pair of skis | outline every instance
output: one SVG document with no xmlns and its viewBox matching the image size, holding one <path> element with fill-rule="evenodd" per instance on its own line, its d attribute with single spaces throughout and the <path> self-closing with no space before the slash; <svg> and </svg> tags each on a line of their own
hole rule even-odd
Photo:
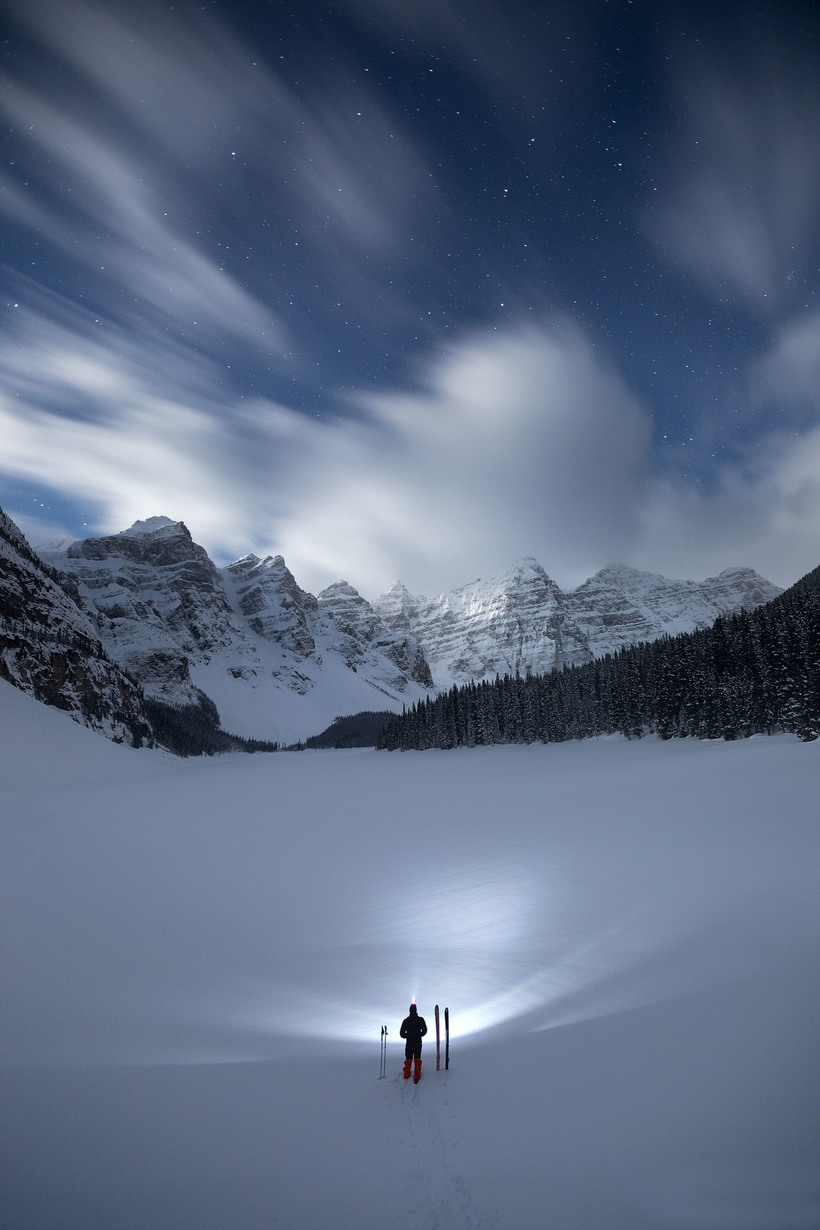
<svg viewBox="0 0 820 1230">
<path fill-rule="evenodd" d="M 439 1005 L 435 1004 L 435 1011 L 436 1039 L 436 1071 L 440 1070 L 440 1016 Z M 449 1070 L 449 1009 L 445 1006 L 444 1011 L 445 1035 L 445 1070 Z"/>
</svg>

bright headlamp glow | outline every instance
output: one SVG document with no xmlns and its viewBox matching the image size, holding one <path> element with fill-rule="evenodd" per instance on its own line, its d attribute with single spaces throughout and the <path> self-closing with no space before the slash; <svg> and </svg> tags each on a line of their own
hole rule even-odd
<svg viewBox="0 0 820 1230">
<path fill-rule="evenodd" d="M 633 919 L 631 923 L 607 924 L 579 941 L 577 931 L 562 921 L 562 893 L 518 867 L 477 866 L 409 886 L 400 896 L 367 907 L 357 927 L 346 926 L 320 950 L 299 953 L 300 974 L 290 990 L 277 979 L 276 992 L 260 983 L 236 997 L 242 1005 L 240 1024 L 256 1033 L 271 1031 L 307 1038 L 371 1042 L 386 1023 L 389 1043 L 399 1044 L 398 1026 L 412 1002 L 428 1022 L 428 1047 L 434 1036 L 434 1004 L 450 1008 L 451 1038 L 455 1041 L 527 1016 L 529 1028 L 544 1028 L 606 1013 L 626 1005 L 621 997 L 616 1004 L 607 994 L 607 985 L 628 967 L 640 964 L 648 953 Z"/>
</svg>

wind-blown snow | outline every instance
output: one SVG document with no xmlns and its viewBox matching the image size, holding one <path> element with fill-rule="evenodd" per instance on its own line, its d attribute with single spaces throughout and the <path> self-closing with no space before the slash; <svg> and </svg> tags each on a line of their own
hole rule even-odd
<svg viewBox="0 0 820 1230">
<path fill-rule="evenodd" d="M 820 747 L 784 736 L 731 743 L 612 739 L 555 745 L 404 754 L 365 751 L 240 756 L 186 762 L 115 746 L 4 684 L 0 686 L 0 799 L 4 1230 L 212 1230 L 287 1227 L 309 1230 L 548 1227 L 552 1230 L 815 1230 L 820 1224 L 818 1027 L 820 1023 L 817 787 Z M 399 1083 L 398 1025 L 413 995 L 432 1028 L 434 1003 L 451 1007 L 452 1068 L 437 1073 L 431 1036 L 420 1086 Z M 380 1025 L 389 1028 L 389 1079 L 377 1080 Z"/>
</svg>

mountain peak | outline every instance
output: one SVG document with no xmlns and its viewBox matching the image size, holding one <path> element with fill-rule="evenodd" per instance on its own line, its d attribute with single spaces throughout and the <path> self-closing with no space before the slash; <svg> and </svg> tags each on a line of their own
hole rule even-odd
<svg viewBox="0 0 820 1230">
<path fill-rule="evenodd" d="M 379 601 L 386 600 L 400 601 L 409 600 L 416 602 L 422 600 L 420 596 L 411 594 L 405 584 L 401 581 L 397 579 L 380 597 Z"/>
<path fill-rule="evenodd" d="M 596 592 L 602 588 L 625 590 L 630 592 L 650 586 L 676 584 L 659 574 L 651 573 L 626 564 L 616 563 L 600 569 L 571 592 L 581 596 L 589 592 Z"/>
<path fill-rule="evenodd" d="M 155 516 L 142 520 L 137 520 L 128 529 L 121 531 L 119 536 L 140 536 L 153 533 L 158 530 L 173 527 L 185 528 L 181 521 L 176 521 L 164 516 Z"/>
<path fill-rule="evenodd" d="M 327 601 L 340 597 L 347 597 L 359 600 L 364 601 L 358 591 L 345 580 L 343 579 L 333 583 L 324 589 L 317 595 L 320 602 Z"/>
<path fill-rule="evenodd" d="M 518 584 L 530 582 L 534 579 L 540 582 L 544 582 L 551 586 L 555 584 L 537 559 L 531 556 L 527 556 L 516 560 L 503 576 L 502 581 L 511 582 Z"/>
</svg>

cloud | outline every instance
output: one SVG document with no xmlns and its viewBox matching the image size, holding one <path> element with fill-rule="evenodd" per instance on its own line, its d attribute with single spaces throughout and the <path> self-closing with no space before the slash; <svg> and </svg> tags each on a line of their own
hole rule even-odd
<svg viewBox="0 0 820 1230">
<path fill-rule="evenodd" d="M 215 367 L 202 358 L 196 371 L 171 348 L 160 362 L 162 377 L 145 367 L 125 337 L 105 326 L 105 336 L 80 338 L 47 321 L 27 322 L 28 352 L 12 347 L 0 368 L 8 392 L 0 408 L 6 474 L 49 485 L 76 497 L 91 493 L 101 508 L 100 525 L 112 531 L 155 512 L 184 518 L 206 547 L 230 558 L 252 548 L 282 552 L 304 585 L 321 586 L 347 571 L 353 583 L 377 593 L 400 574 L 415 587 L 448 587 L 529 553 L 544 556 L 557 573 L 578 581 L 624 546 L 635 531 L 635 493 L 642 482 L 651 429 L 646 414 L 577 328 L 563 320 L 542 331 L 475 336 L 430 363 L 420 395 L 389 393 L 360 399 L 358 417 L 325 423 L 263 400 L 229 402 L 218 396 Z M 83 420 L 48 407 L 84 397 Z"/>
<path fill-rule="evenodd" d="M 719 299 L 739 295 L 773 312 L 793 293 L 792 272 L 800 267 L 815 234 L 820 206 L 820 163 L 817 158 L 817 132 L 820 127 L 820 91 L 814 62 L 797 52 L 784 53 L 775 37 L 765 49 L 739 55 L 733 65 L 722 50 L 688 58 L 676 75 L 674 92 L 678 134 L 669 143 L 667 178 L 645 219 L 647 231 L 667 257 L 689 270 Z"/>
<path fill-rule="evenodd" d="M 221 246 L 215 236 L 233 237 L 225 212 L 241 213 L 254 229 L 275 221 L 307 236 L 327 254 L 341 242 L 361 248 L 363 256 L 394 245 L 417 222 L 419 209 L 437 207 L 427 167 L 373 86 L 352 79 L 330 60 L 323 60 L 293 88 L 230 29 L 189 9 L 186 20 L 157 6 L 118 9 L 79 0 L 68 11 L 56 0 L 42 0 L 36 5 L 14 4 L 17 19 L 32 30 L 64 68 L 54 82 L 38 73 L 31 88 L 8 78 L 1 105 L 7 116 L 46 157 L 61 164 L 66 176 L 57 188 L 51 225 L 67 243 L 65 215 L 86 215 L 88 241 L 102 230 L 131 248 L 122 258 L 122 273 L 142 250 L 200 286 L 202 253 L 192 253 L 180 240 L 195 218 L 205 251 Z M 8 177 L 18 216 L 28 200 Z M 256 233 L 257 242 L 270 242 L 270 234 Z"/>
<path fill-rule="evenodd" d="M 525 553 L 546 557 L 558 576 L 579 581 L 623 547 L 633 532 L 635 490 L 642 484 L 651 428 L 646 414 L 611 367 L 597 357 L 588 339 L 571 323 L 561 319 L 548 328 L 476 335 L 432 361 L 422 378 L 424 393 L 384 394 L 366 399 L 370 420 L 346 431 L 318 461 L 322 477 L 311 482 L 309 498 L 298 500 L 277 533 L 287 552 L 320 569 L 346 558 L 353 574 L 371 587 L 399 575 L 410 587 L 449 587 L 492 569 L 503 569 Z"/>
<path fill-rule="evenodd" d="M 653 473 L 651 413 L 589 334 L 565 317 L 511 316 L 534 306 L 533 265 L 517 273 L 500 248 L 473 258 L 489 286 L 501 261 L 509 320 L 444 347 L 445 329 L 420 307 L 437 304 L 425 278 L 448 277 L 430 256 L 453 208 L 435 182 L 420 132 L 392 113 L 374 80 L 317 50 L 297 86 L 206 13 L 161 7 L 20 0 L 11 7 L 37 54 L 14 56 L 0 98 L 17 162 L 0 170 L 0 207 L 19 269 L 2 271 L 13 292 L 0 333 L 0 473 L 83 502 L 95 530 L 113 531 L 158 512 L 186 520 L 196 538 L 223 561 L 249 550 L 282 552 L 303 586 L 316 590 L 341 574 L 372 596 L 399 576 L 416 591 L 446 589 L 533 553 L 561 584 L 571 585 L 612 561 L 697 576 L 745 561 L 783 582 L 814 566 L 820 519 L 816 491 L 820 324 L 815 316 L 780 324 L 768 353 L 749 363 L 744 438 L 775 416 L 780 430 L 736 450 L 733 465 L 715 466 L 711 490 Z M 650 225 L 661 248 L 719 297 L 740 293 L 756 304 L 782 304 L 796 289 L 789 272 L 812 237 L 820 189 L 820 165 L 813 155 L 820 91 L 798 57 L 787 62 L 774 47 L 738 66 L 698 60 L 678 82 L 681 124 L 661 205 Z M 464 74 L 513 112 L 538 55 L 520 58 L 521 31 L 497 56 L 493 13 L 467 24 L 468 5 L 347 0 L 347 8 L 413 39 L 437 38 L 458 51 Z M 378 376 L 387 348 L 390 371 L 438 327 L 440 334 L 403 383 L 351 394 L 352 371 Z M 334 369 L 358 309 L 362 334 Z M 726 443 L 726 418 L 717 407 L 709 420 L 719 444 Z M 324 417 L 296 412 L 314 397 Z M 785 428 L 809 428 L 802 442 Z"/>
<path fill-rule="evenodd" d="M 171 339 L 147 348 L 127 327 L 119 327 L 53 295 L 44 297 L 42 313 L 20 307 L 0 349 L 0 431 L 3 441 L 0 471 L 13 480 L 22 480 L 76 501 L 88 510 L 89 531 L 117 531 L 156 510 L 190 521 L 213 550 L 233 555 L 235 542 L 251 539 L 259 501 L 243 501 L 245 474 L 253 480 L 254 440 L 241 421 L 243 400 L 232 401 L 225 396 L 222 365 Z"/>
<path fill-rule="evenodd" d="M 227 333 L 266 349 L 285 347 L 284 332 L 273 314 L 213 259 L 193 245 L 168 219 L 171 203 L 161 184 L 144 175 L 132 152 L 121 152 L 116 143 L 80 124 L 19 86 L 6 93 L 4 111 L 10 124 L 29 124 L 35 148 L 64 173 L 50 208 L 30 198 L 7 176 L 0 178 L 0 185 L 7 188 L 0 197 L 5 213 L 16 222 L 35 226 L 39 234 L 87 269 L 84 280 L 92 283 L 89 299 L 99 298 L 99 285 L 117 289 L 119 300 L 125 287 L 130 293 L 130 305 L 119 309 L 123 315 L 139 316 L 143 328 L 174 326 L 213 340 Z"/>
<path fill-rule="evenodd" d="M 788 320 L 777 329 L 768 350 L 751 361 L 745 374 L 748 396 L 746 414 L 756 423 L 754 432 L 738 433 L 732 460 L 714 467 L 711 484 L 707 487 L 680 476 L 662 477 L 656 471 L 645 486 L 638 513 L 642 528 L 628 558 L 636 566 L 683 577 L 714 575 L 728 566 L 750 566 L 784 588 L 820 564 L 820 313 Z"/>
<path fill-rule="evenodd" d="M 749 448 L 741 462 L 722 467 L 716 489 L 707 492 L 680 480 L 655 478 L 650 484 L 641 512 L 643 527 L 640 543 L 633 548 L 630 561 L 639 567 L 681 577 L 713 576 L 728 566 L 751 566 L 769 579 L 785 587 L 819 565 L 820 550 L 820 427 L 798 437 L 793 433 L 771 436 Z"/>
<path fill-rule="evenodd" d="M 96 532 L 114 532 L 152 514 L 184 519 L 196 538 L 224 563 L 249 550 L 283 554 L 302 585 L 314 592 L 342 576 L 372 598 L 399 576 L 413 590 L 432 593 L 504 570 L 521 555 L 534 554 L 559 583 L 570 588 L 604 565 L 619 561 L 677 576 L 704 577 L 731 565 L 749 565 L 784 585 L 816 565 L 820 526 L 820 427 L 800 436 L 785 431 L 748 446 L 739 461 L 722 467 L 711 492 L 679 479 L 660 478 L 650 472 L 651 420 L 616 370 L 573 323 L 560 318 L 541 328 L 476 334 L 428 361 L 418 375 L 419 393 L 385 392 L 358 398 L 356 416 L 322 421 L 269 401 L 226 397 L 217 364 L 172 345 L 149 366 L 126 333 L 101 324 L 84 336 L 48 320 L 24 322 L 28 346 L 0 351 L 2 472 L 98 506 Z M 759 366 L 759 374 L 782 388 L 777 373 L 792 353 L 803 355 L 808 381 L 814 334 L 806 322 L 783 336 Z M 81 418 L 54 408 L 77 400 L 85 407 Z"/>
<path fill-rule="evenodd" d="M 408 281 L 441 275 L 441 263 L 431 256 L 450 207 L 414 134 L 387 103 L 374 74 L 352 70 L 335 48 L 319 49 L 294 77 L 293 67 L 250 47 L 210 11 L 148 4 L 115 6 L 79 0 L 67 9 L 59 0 L 15 1 L 10 9 L 24 35 L 0 82 L 0 113 L 8 124 L 9 162 L 0 169 L 0 213 L 10 265 L 1 270 L 6 294 L 0 338 L 21 338 L 20 354 L 29 353 L 19 317 L 50 316 L 87 337 L 89 313 L 100 339 L 123 330 L 142 346 L 142 368 L 154 366 L 159 383 L 170 361 L 170 389 L 179 388 L 183 402 L 202 395 L 198 385 L 185 393 L 175 376 L 182 363 L 196 374 L 207 357 L 222 361 L 215 396 L 230 404 L 229 388 L 325 409 L 364 367 L 396 366 L 406 338 L 414 345 L 433 328 L 408 289 Z M 80 393 L 61 409 L 84 414 Z M 39 324 L 30 340 L 35 352 L 39 346 Z"/>
<path fill-rule="evenodd" d="M 751 367 L 750 388 L 753 401 L 759 405 L 775 405 L 782 408 L 810 414 L 814 421 L 820 420 L 820 312 L 789 321 L 778 329 L 771 350 Z"/>
</svg>

